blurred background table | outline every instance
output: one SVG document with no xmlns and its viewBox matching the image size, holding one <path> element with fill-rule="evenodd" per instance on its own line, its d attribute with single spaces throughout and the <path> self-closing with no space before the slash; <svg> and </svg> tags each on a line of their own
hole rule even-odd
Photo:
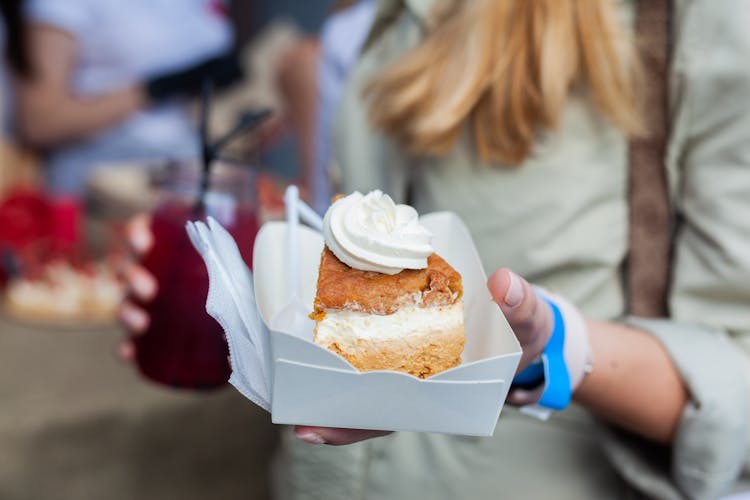
<svg viewBox="0 0 750 500">
<path fill-rule="evenodd" d="M 278 436 L 267 415 L 230 388 L 205 394 L 172 391 L 144 382 L 133 367 L 121 363 L 114 354 L 122 333 L 115 326 L 98 328 L 48 328 L 14 322 L 0 315 L 0 500 L 133 499 L 263 499 L 269 497 L 269 464 Z M 277 126 L 266 140 L 251 140 L 247 149 L 258 148 L 260 157 L 251 159 L 269 171 L 291 177 L 300 174 L 291 118 L 286 117 L 276 74 L 280 59 L 305 36 L 313 37 L 334 3 L 340 6 L 348 2 L 281 0 L 230 3 L 242 63 L 249 79 L 216 100 L 210 127 L 215 132 L 228 130 L 239 110 L 269 108 L 278 112 Z M 88 199 L 89 210 L 124 220 L 127 213 L 149 207 L 149 199 L 141 206 L 141 195 L 149 194 L 131 170 L 120 168 L 120 176 L 108 175 L 105 184 L 93 177 Z M 12 139 L 10 106 L 3 107 L 5 95 L 0 81 L 0 182 L 0 199 L 9 187 L 39 186 L 43 179 L 35 157 L 27 169 L 25 155 L 11 155 L 1 146 Z M 95 252 L 105 251 L 109 225 L 86 219 L 86 231 Z M 0 67 L 0 79 L 7 75 Z"/>
<path fill-rule="evenodd" d="M 269 466 L 277 435 L 267 414 L 250 403 L 230 387 L 211 393 L 196 393 L 172 391 L 143 382 L 133 367 L 121 362 L 114 353 L 121 334 L 117 327 L 56 329 L 23 325 L 0 316 L 0 498 L 6 500 L 106 498 L 110 500 L 129 499 L 263 499 L 269 497 Z"/>
</svg>

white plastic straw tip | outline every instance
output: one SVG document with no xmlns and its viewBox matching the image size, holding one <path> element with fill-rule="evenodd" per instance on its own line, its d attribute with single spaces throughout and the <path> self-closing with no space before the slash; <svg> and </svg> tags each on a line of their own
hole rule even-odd
<svg viewBox="0 0 750 500">
<path fill-rule="evenodd" d="M 322 231 L 323 225 L 323 218 L 308 205 L 304 201 L 300 200 L 298 206 L 299 211 L 301 219 L 313 228 L 319 231 Z"/>
<path fill-rule="evenodd" d="M 290 185 L 286 188 L 285 193 L 285 202 L 286 202 L 293 199 L 295 200 L 299 199 L 299 190 L 297 186 L 295 185 Z"/>
</svg>

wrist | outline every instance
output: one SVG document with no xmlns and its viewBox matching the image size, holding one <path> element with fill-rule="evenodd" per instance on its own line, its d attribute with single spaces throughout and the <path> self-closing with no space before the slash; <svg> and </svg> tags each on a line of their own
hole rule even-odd
<svg viewBox="0 0 750 500">
<path fill-rule="evenodd" d="M 589 336 L 588 323 L 577 307 L 562 297 L 554 296 L 557 306 L 560 310 L 565 324 L 566 333 L 563 354 L 570 378 L 570 385 L 572 394 L 577 389 L 585 377 L 593 369 L 593 359 Z"/>
<path fill-rule="evenodd" d="M 149 101 L 148 95 L 145 87 L 141 85 L 137 85 L 125 90 L 125 95 L 128 108 L 131 112 L 136 112 L 146 107 Z"/>
</svg>

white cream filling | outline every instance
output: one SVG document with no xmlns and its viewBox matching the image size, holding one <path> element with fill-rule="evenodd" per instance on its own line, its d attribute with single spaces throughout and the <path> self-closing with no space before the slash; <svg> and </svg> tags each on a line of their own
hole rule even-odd
<svg viewBox="0 0 750 500">
<path fill-rule="evenodd" d="M 326 311 L 326 316 L 316 324 L 316 342 L 325 346 L 335 342 L 346 344 L 357 338 L 372 340 L 386 340 L 427 334 L 436 331 L 458 329 L 463 323 L 463 302 L 459 300 L 452 305 L 432 307 L 420 307 L 412 306 L 402 307 L 393 314 L 381 315 L 350 311 L 332 310 Z"/>
</svg>

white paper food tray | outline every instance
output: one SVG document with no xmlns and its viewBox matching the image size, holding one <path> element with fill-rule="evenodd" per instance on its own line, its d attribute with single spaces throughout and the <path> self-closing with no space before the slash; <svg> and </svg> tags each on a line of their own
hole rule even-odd
<svg viewBox="0 0 750 500">
<path fill-rule="evenodd" d="M 466 343 L 461 365 L 424 380 L 402 373 L 387 371 L 360 372 L 339 355 L 312 343 L 314 322 L 306 318 L 298 320 L 295 325 L 278 328 L 278 315 L 287 305 L 293 294 L 289 287 L 289 264 L 285 249 L 289 235 L 286 222 L 267 223 L 261 229 L 255 242 L 253 267 L 255 296 L 260 316 L 270 332 L 271 362 L 269 387 L 272 419 L 275 423 L 386 430 L 434 432 L 483 436 L 492 435 L 521 354 L 520 346 L 498 306 L 492 301 L 486 286 L 486 277 L 476 250 L 466 227 L 454 213 L 440 212 L 421 217 L 420 222 L 434 234 L 433 245 L 436 251 L 463 276 Z M 323 240 L 319 232 L 300 226 L 298 237 L 300 250 L 298 299 L 311 313 Z"/>
</svg>

